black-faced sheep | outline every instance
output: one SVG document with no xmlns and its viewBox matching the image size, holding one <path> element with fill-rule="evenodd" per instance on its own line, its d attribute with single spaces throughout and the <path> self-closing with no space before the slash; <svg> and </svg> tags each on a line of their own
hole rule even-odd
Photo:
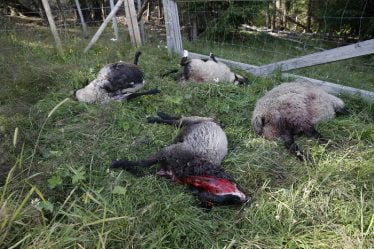
<svg viewBox="0 0 374 249">
<path fill-rule="evenodd" d="M 181 60 L 180 64 L 183 68 L 183 72 L 179 77 L 178 81 L 182 84 L 187 84 L 191 82 L 198 83 L 214 82 L 219 83 L 224 82 L 228 82 L 240 85 L 245 85 L 249 84 L 247 79 L 231 71 L 231 69 L 225 64 L 216 60 L 214 55 L 211 52 L 210 59 L 192 59 L 188 58 L 188 51 L 184 51 L 184 55 Z M 173 70 L 163 75 L 164 76 L 179 70 Z"/>
<path fill-rule="evenodd" d="M 99 72 L 96 79 L 91 82 L 83 88 L 74 92 L 74 96 L 78 101 L 88 103 L 106 103 L 112 100 L 122 100 L 129 99 L 143 95 L 160 93 L 160 90 L 154 89 L 140 93 L 136 93 L 139 89 L 143 88 L 145 83 L 143 77 L 143 73 L 137 65 L 141 52 L 136 52 L 133 64 L 121 62 L 105 65 Z"/>
<path fill-rule="evenodd" d="M 227 138 L 225 133 L 219 125 L 214 122 L 211 118 L 194 116 L 190 117 L 176 118 L 163 113 L 158 113 L 158 117 L 147 118 L 150 123 L 163 123 L 179 127 L 181 127 L 181 131 L 172 144 L 162 149 L 147 159 L 135 161 L 120 160 L 113 163 L 111 168 L 122 168 L 137 175 L 140 172 L 137 166 L 146 167 L 159 163 L 162 169 L 158 171 L 158 175 L 167 176 L 173 180 L 193 187 L 197 190 L 197 194 L 203 204 L 211 203 L 220 204 L 237 204 L 244 203 L 247 199 L 245 195 L 237 188 L 236 184 L 232 182 L 231 178 L 220 166 L 223 159 L 227 153 Z"/>
<path fill-rule="evenodd" d="M 341 99 L 327 93 L 323 90 L 315 86 L 311 86 L 305 83 L 290 82 L 292 83 L 284 83 L 275 87 L 258 100 L 252 116 L 252 126 L 256 133 L 269 140 L 280 138 L 285 142 L 286 147 L 300 159 L 303 160 L 304 156 L 294 141 L 294 135 L 304 135 L 320 139 L 323 137 L 316 131 L 314 126 L 318 123 L 333 118 L 336 114 L 345 112 L 344 103 Z"/>
</svg>

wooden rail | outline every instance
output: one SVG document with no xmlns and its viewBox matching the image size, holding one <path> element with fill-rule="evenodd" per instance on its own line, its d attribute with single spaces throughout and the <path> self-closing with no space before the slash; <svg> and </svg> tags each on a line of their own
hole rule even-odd
<svg viewBox="0 0 374 249">
<path fill-rule="evenodd" d="M 352 87 L 344 86 L 325 81 L 315 79 L 293 74 L 283 73 L 282 76 L 283 78 L 288 79 L 300 81 L 318 86 L 322 88 L 326 91 L 332 94 L 338 94 L 343 93 L 351 95 L 357 95 L 361 97 L 370 103 L 374 103 L 374 92 L 358 89 Z M 252 73 L 260 68 L 260 67 L 253 65 L 242 63 L 216 57 L 217 60 L 222 62 L 233 67 L 241 69 L 247 72 Z M 189 52 L 189 58 L 198 58 L 209 59 L 210 57 L 205 55 Z M 264 76 L 263 74 L 258 76 Z"/>
<path fill-rule="evenodd" d="M 275 71 L 275 70 L 279 70 L 283 72 L 295 69 L 302 68 L 343 60 L 374 53 L 374 39 L 360 42 L 350 45 L 339 47 L 337 48 L 311 54 L 292 59 L 270 64 L 259 67 L 254 71 L 252 72 L 256 75 L 267 75 Z"/>
</svg>

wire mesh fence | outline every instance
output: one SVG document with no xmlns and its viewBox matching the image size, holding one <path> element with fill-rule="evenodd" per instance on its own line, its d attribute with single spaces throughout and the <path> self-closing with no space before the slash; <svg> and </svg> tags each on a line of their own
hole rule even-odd
<svg viewBox="0 0 374 249">
<path fill-rule="evenodd" d="M 90 39 L 109 14 L 111 9 L 108 1 L 97 1 L 101 3 L 101 7 L 95 7 L 91 6 L 89 1 L 81 1 L 81 10 L 83 15 L 84 21 L 88 28 L 88 35 L 86 38 L 82 31 L 82 24 L 74 1 L 62 0 L 58 1 L 54 0 L 49 2 L 57 29 L 62 41 L 66 44 L 73 41 L 87 44 L 89 37 Z M 0 35 L 3 41 L 6 40 L 0 50 L 9 50 L 21 48 L 23 47 L 19 44 L 11 39 L 16 35 L 21 33 L 25 42 L 42 42 L 50 33 L 47 19 L 42 6 L 39 6 L 39 10 L 35 7 L 23 12 L 14 12 L 13 10 L 0 12 Z M 142 21 L 146 23 L 144 39 L 153 42 L 160 39 L 164 36 L 165 29 L 161 19 L 158 14 L 160 6 L 153 6 L 153 8 L 148 7 L 145 12 Z M 129 37 L 124 6 L 121 6 L 115 17 L 118 23 L 119 38 L 124 42 L 130 41 Z M 107 41 L 116 42 L 112 21 L 105 29 L 101 37 Z"/>
<path fill-rule="evenodd" d="M 198 1 L 178 0 L 179 13 L 185 49 L 203 54 L 215 53 L 219 57 L 245 63 L 259 66 L 318 52 L 324 51 L 374 38 L 374 7 L 373 2 L 365 0 L 361 1 L 342 0 L 338 1 L 298 0 L 250 0 L 228 1 L 217 0 L 211 1 Z M 374 60 L 372 55 L 294 71 L 303 75 L 343 84 L 352 85 L 359 88 L 374 90 Z"/>
<path fill-rule="evenodd" d="M 241 0 L 230 1 L 222 0 L 177 0 L 184 49 L 204 54 L 214 53 L 219 57 L 245 63 L 259 66 L 351 44 L 374 38 L 374 2 L 367 0 Z M 0 15 L 0 33 L 2 44 L 0 51 L 4 53 L 17 49 L 27 49 L 34 45 L 47 46 L 45 41 L 51 38 L 47 20 L 40 4 L 23 11 L 8 9 Z M 301 75 L 364 89 L 374 91 L 374 55 L 369 55 L 343 61 L 296 70 L 294 72 Z M 88 42 L 82 32 L 82 25 L 74 1 L 66 0 L 49 0 L 58 31 L 64 45 L 73 42 L 85 46 Z M 141 4 L 146 6 L 141 20 L 145 23 L 144 40 L 146 44 L 161 46 L 166 46 L 164 18 L 161 0 L 143 0 L 140 5 L 135 4 L 139 12 Z M 80 1 L 84 18 L 88 28 L 88 38 L 92 36 L 111 10 L 109 1 L 97 1 L 100 4 L 93 4 L 94 1 Z M 125 10 L 121 7 L 116 16 L 118 23 L 119 36 L 120 42 L 129 42 L 129 36 L 126 24 Z M 112 25 L 108 25 L 100 39 L 110 42 L 116 42 Z M 23 39 L 17 39 L 17 34 L 22 34 Z"/>
</svg>

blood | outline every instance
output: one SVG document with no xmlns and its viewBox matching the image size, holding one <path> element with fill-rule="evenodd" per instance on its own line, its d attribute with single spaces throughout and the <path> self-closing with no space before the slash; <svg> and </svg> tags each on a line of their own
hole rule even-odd
<svg viewBox="0 0 374 249">
<path fill-rule="evenodd" d="M 173 171 L 161 169 L 156 173 L 159 175 L 168 178 L 173 181 L 177 183 L 187 185 L 196 188 L 199 192 L 198 196 L 201 201 L 203 206 L 207 208 L 212 208 L 214 204 L 240 204 L 246 202 L 247 198 L 245 194 L 239 190 L 236 184 L 229 180 L 224 178 L 220 178 L 213 176 L 190 176 L 177 178 Z"/>
<path fill-rule="evenodd" d="M 237 185 L 233 183 L 227 179 L 214 177 L 212 176 L 190 176 L 182 178 L 179 179 L 183 184 L 190 185 L 207 192 L 217 195 L 223 195 L 231 193 L 241 193 L 236 186 Z"/>
</svg>

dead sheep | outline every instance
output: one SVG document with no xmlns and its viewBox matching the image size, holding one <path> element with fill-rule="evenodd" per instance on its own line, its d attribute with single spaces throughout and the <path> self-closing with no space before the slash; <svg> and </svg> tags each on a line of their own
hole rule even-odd
<svg viewBox="0 0 374 249">
<path fill-rule="evenodd" d="M 84 87 L 74 92 L 74 96 L 78 101 L 88 103 L 106 103 L 112 100 L 116 100 L 119 101 L 127 99 L 128 100 L 140 96 L 150 94 L 155 94 L 161 92 L 157 89 L 154 89 L 139 93 L 135 93 L 140 89 L 144 87 L 145 82 L 143 73 L 137 65 L 139 57 L 142 53 L 140 51 L 136 52 L 133 64 L 120 62 L 109 64 L 100 69 L 97 78 Z"/>
<path fill-rule="evenodd" d="M 124 169 L 136 175 L 141 175 L 138 167 L 149 167 L 155 164 L 159 163 L 162 168 L 158 171 L 158 175 L 166 176 L 179 183 L 185 184 L 193 188 L 204 206 L 210 206 L 214 204 L 239 204 L 244 203 L 247 199 L 244 193 L 240 191 L 229 175 L 223 169 L 220 165 L 228 150 L 227 147 L 228 143 L 226 135 L 222 128 L 210 118 L 194 116 L 178 118 L 159 112 L 157 117 L 147 118 L 150 123 L 162 123 L 180 127 L 181 131 L 172 144 L 162 149 L 147 159 L 135 161 L 121 160 L 113 162 L 110 168 L 119 168 Z"/>
<path fill-rule="evenodd" d="M 268 140 L 279 138 L 284 141 L 286 147 L 301 160 L 305 159 L 304 155 L 299 149 L 298 145 L 294 141 L 294 135 L 304 135 L 315 138 L 323 141 L 320 133 L 315 130 L 315 125 L 321 122 L 334 118 L 336 114 L 346 113 L 344 102 L 340 99 L 315 86 L 311 86 L 306 83 L 291 82 L 282 84 L 273 88 L 257 101 L 252 117 L 252 126 L 255 132 Z"/>
<path fill-rule="evenodd" d="M 231 69 L 225 64 L 216 60 L 215 56 L 211 52 L 210 59 L 192 59 L 188 58 L 188 51 L 184 50 L 184 55 L 181 60 L 180 64 L 183 68 L 183 71 L 180 75 L 178 81 L 182 84 L 187 84 L 191 82 L 198 83 L 214 82 L 217 83 L 227 82 L 239 85 L 248 85 L 249 81 L 245 78 L 231 71 Z M 172 70 L 162 75 L 165 76 L 176 72 L 179 70 Z"/>
</svg>

